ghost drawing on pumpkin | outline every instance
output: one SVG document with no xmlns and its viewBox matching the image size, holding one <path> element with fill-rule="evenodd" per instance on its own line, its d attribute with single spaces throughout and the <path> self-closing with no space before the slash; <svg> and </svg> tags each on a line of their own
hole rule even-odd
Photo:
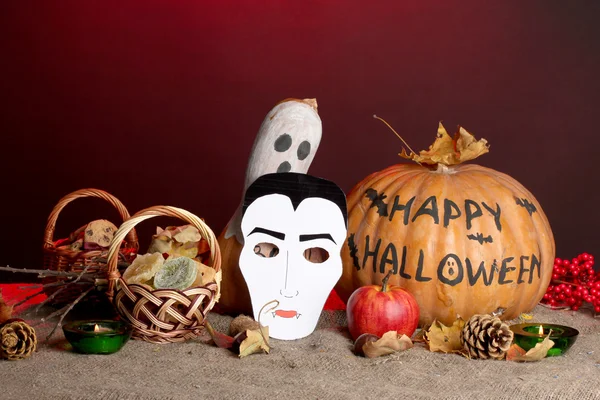
<svg viewBox="0 0 600 400">
<path fill-rule="evenodd" d="M 285 99 L 274 106 L 266 115 L 256 136 L 249 158 L 240 203 L 218 240 L 222 255 L 222 263 L 223 279 L 221 289 L 221 296 L 218 306 L 219 311 L 236 315 L 240 313 L 250 313 L 251 309 L 249 295 L 239 268 L 238 261 L 243 241 L 243 237 L 240 229 L 242 205 L 245 191 L 257 178 L 265 174 L 289 172 L 307 173 L 320 143 L 322 132 L 322 124 L 317 109 L 316 99 Z"/>
<path fill-rule="evenodd" d="M 275 339 L 289 340 L 298 339 L 309 335 L 314 331 L 326 300 L 342 273 L 341 249 L 347 234 L 347 212 L 345 196 L 342 190 L 332 182 L 304 174 L 290 173 L 276 173 L 261 176 L 246 190 L 241 227 L 244 242 L 239 259 L 239 266 L 249 290 L 254 318 L 265 326 L 269 326 L 269 335 Z"/>
</svg>

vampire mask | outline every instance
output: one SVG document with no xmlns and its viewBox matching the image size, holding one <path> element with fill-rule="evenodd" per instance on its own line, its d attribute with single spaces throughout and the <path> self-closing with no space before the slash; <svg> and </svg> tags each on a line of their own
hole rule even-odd
<svg viewBox="0 0 600 400">
<path fill-rule="evenodd" d="M 342 274 L 341 248 L 346 238 L 347 220 L 346 200 L 343 191 L 332 182 L 304 174 L 294 173 L 274 173 L 261 176 L 247 189 L 244 200 L 241 228 L 244 240 L 239 261 L 240 268 L 248 287 L 255 319 L 269 328 L 269 335 L 275 339 L 291 340 L 305 337 L 314 331 L 326 299 Z"/>
</svg>

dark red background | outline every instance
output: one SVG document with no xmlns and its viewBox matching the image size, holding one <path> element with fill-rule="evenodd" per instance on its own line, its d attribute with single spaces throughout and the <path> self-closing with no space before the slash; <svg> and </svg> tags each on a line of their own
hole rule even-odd
<svg viewBox="0 0 600 400">
<path fill-rule="evenodd" d="M 452 133 L 458 124 L 491 143 L 491 152 L 477 162 L 512 175 L 534 193 L 549 218 L 555 234 L 558 256 L 571 257 L 586 250 L 600 256 L 596 227 L 600 222 L 597 152 L 600 147 L 597 118 L 600 104 L 600 2 L 596 1 L 315 1 L 63 1 L 57 2 L 3 1 L 0 5 L 0 68 L 1 196 L 0 263 L 20 267 L 40 267 L 44 222 L 62 195 L 83 187 L 99 187 L 119 197 L 132 212 L 156 204 L 176 205 L 204 217 L 216 232 L 222 230 L 240 199 L 246 163 L 256 133 L 264 116 L 277 101 L 289 97 L 317 97 L 324 130 L 322 142 L 310 172 L 335 181 L 346 191 L 368 174 L 399 161 L 400 141 L 379 122 L 371 118 L 374 113 L 386 118 L 415 149 L 426 148 L 433 140 L 440 119 Z M 63 235 L 92 219 L 117 215 L 99 200 L 80 200 L 66 208 L 59 218 L 58 235 Z M 157 224 L 148 221 L 141 229 L 150 231 Z M 2 280 L 16 278 L 0 274 Z"/>
</svg>

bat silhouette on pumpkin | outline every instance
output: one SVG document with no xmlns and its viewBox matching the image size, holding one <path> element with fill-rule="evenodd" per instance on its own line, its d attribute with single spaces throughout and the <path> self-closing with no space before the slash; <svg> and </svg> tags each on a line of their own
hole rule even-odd
<svg viewBox="0 0 600 400">
<path fill-rule="evenodd" d="M 531 216 L 535 211 L 536 213 L 537 209 L 534 204 L 530 202 L 525 198 L 519 198 L 515 196 L 516 204 L 522 207 L 524 207 L 529 214 Z"/>
<path fill-rule="evenodd" d="M 379 194 L 375 189 L 369 188 L 365 193 L 365 197 L 371 200 L 371 204 L 370 208 L 377 207 L 377 211 L 380 216 L 388 216 L 387 204 L 383 200 L 388 196 L 383 193 Z"/>
<path fill-rule="evenodd" d="M 480 244 L 487 243 L 493 243 L 493 239 L 491 235 L 488 235 L 484 237 L 482 233 L 478 233 L 476 234 L 471 234 L 467 235 L 467 238 L 471 240 L 475 240 L 479 242 Z"/>
</svg>

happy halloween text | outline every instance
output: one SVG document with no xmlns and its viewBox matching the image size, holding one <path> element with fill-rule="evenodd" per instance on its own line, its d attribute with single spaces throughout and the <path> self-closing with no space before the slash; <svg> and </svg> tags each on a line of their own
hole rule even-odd
<svg viewBox="0 0 600 400">
<path fill-rule="evenodd" d="M 472 286 L 480 282 L 489 287 L 495 280 L 500 285 L 515 283 L 532 283 L 535 277 L 541 280 L 541 256 L 535 254 L 507 257 L 485 261 L 475 261 L 467 257 L 463 259 L 453 253 L 448 253 L 439 260 L 435 274 L 438 281 L 453 287 L 466 280 Z M 390 242 L 383 249 L 381 238 L 374 240 L 369 234 L 365 237 L 363 257 L 360 261 L 354 233 L 348 236 L 348 244 L 354 267 L 358 270 L 364 269 L 367 265 L 371 264 L 374 272 L 384 274 L 390 265 L 393 274 L 405 279 L 413 279 L 420 282 L 427 282 L 434 278 L 424 273 L 424 251 L 420 249 L 416 268 L 412 274 L 407 272 L 407 246 L 403 246 L 401 250 L 397 249 L 394 243 Z M 370 187 L 364 194 L 371 202 L 370 208 L 376 208 L 377 215 L 390 221 L 398 215 L 402 215 L 403 224 L 407 225 L 418 218 L 428 216 L 435 225 L 440 224 L 440 212 L 437 196 L 430 196 L 417 207 L 413 208 L 416 196 L 401 204 L 398 195 L 391 201 L 385 202 L 387 197 L 383 192 L 379 193 Z M 491 217 L 498 232 L 502 232 L 501 217 L 501 209 L 499 204 L 489 205 L 484 202 L 479 203 L 469 199 L 465 199 L 463 211 L 453 200 L 444 199 L 441 214 L 442 226 L 447 228 L 451 221 L 459 218 L 464 214 L 467 231 L 471 229 L 473 220 L 484 215 L 483 209 Z M 467 239 L 477 241 L 482 245 L 494 242 L 491 235 L 479 232 L 467 234 Z M 537 211 L 534 205 L 526 199 L 514 197 L 516 204 L 525 208 L 530 216 Z M 417 211 L 411 216 L 411 209 Z"/>
</svg>

